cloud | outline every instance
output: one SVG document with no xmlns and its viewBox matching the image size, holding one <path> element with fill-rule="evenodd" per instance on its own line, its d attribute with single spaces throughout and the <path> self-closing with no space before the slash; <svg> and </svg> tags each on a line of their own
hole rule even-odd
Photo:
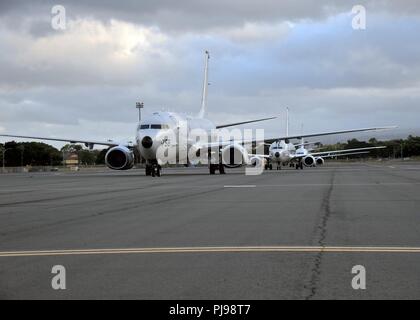
<svg viewBox="0 0 420 320">
<path fill-rule="evenodd" d="M 112 20 L 107 24 L 94 20 L 79 20 L 69 20 L 66 31 L 56 32 L 48 36 L 36 37 L 29 33 L 23 32 L 16 32 L 6 29 L 0 31 L 1 46 L 3 54 L 0 58 L 0 62 L 6 69 L 0 76 L 0 84 L 9 85 L 14 82 L 21 85 L 78 85 L 94 84 L 100 82 L 107 84 L 123 84 L 130 79 L 137 82 L 142 82 L 142 73 L 148 73 L 150 68 L 157 68 L 171 63 L 172 59 L 167 52 L 161 49 L 166 40 L 166 36 L 157 30 L 139 26 L 124 22 Z M 154 63 L 157 59 L 160 61 L 158 66 Z"/>
<path fill-rule="evenodd" d="M 218 123 L 277 115 L 283 116 L 285 106 L 291 107 L 295 130 L 299 130 L 302 121 L 308 131 L 375 125 L 397 124 L 409 128 L 417 125 L 420 81 L 420 47 L 417 31 L 420 27 L 420 17 L 413 1 L 361 1 L 368 9 L 367 31 L 352 30 L 349 2 L 340 1 L 229 1 L 128 1 L 120 3 L 88 0 L 63 2 L 68 14 L 66 31 L 54 31 L 50 25 L 52 1 L 14 2 L 0 5 L 0 125 L 5 132 L 25 134 L 84 137 L 93 139 L 132 136 L 137 116 L 134 104 L 140 100 L 146 103 L 145 112 L 163 109 L 193 114 L 199 110 L 203 67 L 203 51 L 208 48 L 211 53 L 210 67 L 209 116 Z M 268 135 L 281 134 L 282 121 L 263 123 Z"/>
</svg>

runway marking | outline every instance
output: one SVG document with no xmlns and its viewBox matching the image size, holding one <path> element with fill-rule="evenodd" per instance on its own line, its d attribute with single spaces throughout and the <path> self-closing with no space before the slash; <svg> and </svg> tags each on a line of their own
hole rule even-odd
<svg viewBox="0 0 420 320">
<path fill-rule="evenodd" d="M 108 249 L 87 249 L 65 250 L 24 251 L 12 251 L 0 252 L 0 257 L 20 257 L 43 256 L 87 255 L 99 255 L 122 254 L 166 254 L 205 253 L 251 253 L 255 252 L 276 253 L 280 252 L 285 253 L 317 253 L 321 252 L 330 253 L 420 253 L 420 247 L 330 247 L 308 246 L 246 246 L 242 247 L 190 247 L 156 248 L 142 248 Z"/>
<path fill-rule="evenodd" d="M 224 188 L 254 188 L 257 186 L 255 185 L 224 185 Z"/>
</svg>

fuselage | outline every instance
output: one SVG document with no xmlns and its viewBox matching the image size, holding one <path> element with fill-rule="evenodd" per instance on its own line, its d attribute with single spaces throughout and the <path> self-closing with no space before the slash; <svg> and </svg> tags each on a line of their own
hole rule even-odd
<svg viewBox="0 0 420 320">
<path fill-rule="evenodd" d="M 296 151 L 295 145 L 291 143 L 286 143 L 286 141 L 282 140 L 274 142 L 271 146 L 270 145 L 269 152 L 270 160 L 275 163 L 280 164 L 285 164 L 290 162 L 294 156 Z"/>
<path fill-rule="evenodd" d="M 160 162 L 162 157 L 159 157 L 159 150 L 165 150 L 165 159 L 173 163 L 188 163 L 188 152 L 195 141 L 192 140 L 192 136 L 196 137 L 197 131 L 209 136 L 214 135 L 216 131 L 216 127 L 214 123 L 208 119 L 192 117 L 184 114 L 169 112 L 156 112 L 151 115 L 146 117 L 139 122 L 136 135 L 138 150 L 144 159 L 148 162 Z M 162 146 L 165 148 L 160 148 Z"/>
</svg>

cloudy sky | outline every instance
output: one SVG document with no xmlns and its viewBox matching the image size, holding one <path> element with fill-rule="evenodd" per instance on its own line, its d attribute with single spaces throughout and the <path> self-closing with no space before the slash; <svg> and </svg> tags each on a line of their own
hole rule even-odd
<svg viewBox="0 0 420 320">
<path fill-rule="evenodd" d="M 214 0 L 210 1 L 192 0 L 115 1 L 107 0 L 61 1 L 10 1 L 0 0 L 0 133 L 93 139 L 132 139 L 137 116 L 135 101 L 145 101 L 145 111 L 166 110 L 196 114 L 200 106 L 203 66 L 203 51 L 207 49 L 211 54 L 210 67 L 209 116 L 216 124 L 269 116 L 280 116 L 280 121 L 265 122 L 266 136 L 284 134 L 284 110 L 287 105 L 291 110 L 291 131 L 300 133 L 303 122 L 305 132 L 377 125 L 399 125 L 399 132 L 419 134 L 420 104 L 420 1 L 411 0 L 401 1 L 373 0 L 341 1 L 311 0 L 289 1 Z M 367 18 L 366 30 L 353 30 L 352 6 L 360 4 L 366 8 Z M 52 28 L 52 7 L 58 4 L 64 6 L 66 13 L 66 27 L 63 31 Z"/>
</svg>

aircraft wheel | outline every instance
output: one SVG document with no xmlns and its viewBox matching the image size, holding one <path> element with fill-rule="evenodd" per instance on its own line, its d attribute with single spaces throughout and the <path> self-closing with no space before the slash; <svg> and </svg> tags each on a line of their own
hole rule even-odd
<svg viewBox="0 0 420 320">
<path fill-rule="evenodd" d="M 147 176 L 151 176 L 151 170 L 152 172 L 151 167 L 150 165 L 146 165 L 145 170 L 146 177 Z"/>
<path fill-rule="evenodd" d="M 211 165 L 210 163 L 209 168 L 210 175 L 214 175 L 216 170 L 215 171 L 215 167 L 212 163 Z"/>
<path fill-rule="evenodd" d="M 223 164 L 219 164 L 219 173 L 221 174 L 225 174 L 225 168 Z"/>
</svg>

